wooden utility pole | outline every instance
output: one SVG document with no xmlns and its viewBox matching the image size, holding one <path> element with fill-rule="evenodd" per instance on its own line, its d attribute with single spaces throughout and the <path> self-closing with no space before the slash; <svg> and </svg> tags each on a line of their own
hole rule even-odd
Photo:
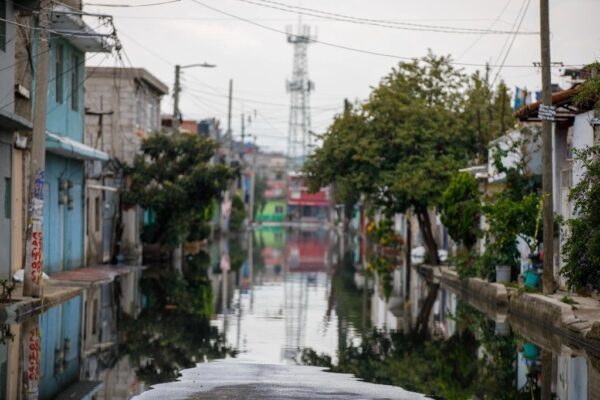
<svg viewBox="0 0 600 400">
<path fill-rule="evenodd" d="M 35 99 L 33 123 L 32 143 L 30 157 L 29 184 L 26 238 L 24 261 L 24 283 L 23 296 L 42 297 L 43 263 L 43 216 L 45 173 L 45 141 L 48 87 L 49 47 L 50 36 L 48 31 L 50 27 L 49 12 L 51 5 L 51 0 L 41 0 L 39 6 L 39 26 L 38 49 L 35 71 Z M 30 400 L 38 400 L 39 391 L 41 352 L 41 337 L 38 318 L 32 317 L 23 323 L 21 343 L 23 358 L 23 398 Z"/>
<path fill-rule="evenodd" d="M 540 25 L 541 47 L 542 93 L 542 105 L 539 107 L 545 111 L 539 114 L 543 115 L 542 120 L 543 156 L 543 229 L 543 248 L 544 252 L 543 263 L 543 291 L 546 295 L 554 292 L 554 242 L 553 209 L 553 175 L 552 152 L 552 123 L 553 117 L 549 116 L 552 105 L 551 78 L 551 64 L 550 41 L 549 18 L 549 0 L 540 0 Z"/>
<path fill-rule="evenodd" d="M 48 31 L 50 24 L 48 12 L 51 5 L 51 0 L 42 0 L 40 4 L 38 49 L 35 71 L 35 106 L 34 110 L 32 142 L 30 157 L 29 184 L 25 254 L 23 296 L 40 297 L 43 269 L 43 194 L 45 179 L 45 141 L 48 86 L 49 48 L 50 37 Z"/>
<path fill-rule="evenodd" d="M 179 95 L 181 90 L 180 83 L 180 76 L 181 66 L 176 64 L 175 69 L 175 80 L 173 92 L 174 103 L 173 114 L 172 129 L 174 133 L 179 133 Z"/>
</svg>

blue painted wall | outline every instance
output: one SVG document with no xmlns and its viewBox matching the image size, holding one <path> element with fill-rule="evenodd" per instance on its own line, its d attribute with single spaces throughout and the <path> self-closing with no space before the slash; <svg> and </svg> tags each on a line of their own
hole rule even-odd
<svg viewBox="0 0 600 400">
<path fill-rule="evenodd" d="M 52 154 L 46 154 L 46 178 L 44 198 L 44 269 L 46 273 L 50 274 L 65 270 L 76 269 L 84 266 L 84 198 L 83 194 L 84 176 L 83 162 L 73 159 L 63 157 Z M 62 206 L 63 212 L 61 217 L 61 207 L 59 203 L 60 179 L 70 180 L 74 186 L 68 191 L 73 200 L 73 206 L 70 210 L 66 205 Z"/>
<path fill-rule="evenodd" d="M 51 399 L 78 379 L 80 364 L 80 337 L 82 296 L 77 297 L 61 305 L 51 308 L 40 317 L 41 340 L 42 350 L 40 374 L 39 396 L 40 400 Z M 59 372 L 55 369 L 57 358 L 56 348 L 61 348 L 66 363 L 63 370 Z M 65 352 L 65 342 L 68 338 L 70 342 L 69 350 Z"/>
<path fill-rule="evenodd" d="M 45 272 L 49 274 L 65 270 L 84 267 L 84 229 L 84 165 L 81 161 L 46 153 L 46 177 L 44 205 L 44 254 Z M 49 75 L 47 117 L 47 130 L 58 135 L 67 137 L 78 142 L 83 142 L 85 109 L 84 104 L 85 55 L 66 40 L 53 35 L 52 39 L 49 66 Z M 60 178 L 72 181 L 73 187 L 68 191 L 73 200 L 72 210 L 64 205 L 64 213 L 61 217 L 59 201 Z M 62 47 L 63 60 L 62 75 L 57 68 L 58 47 Z M 58 75 L 62 76 L 62 101 L 57 101 L 57 89 Z M 75 108 L 72 102 L 72 87 L 75 87 L 77 99 Z M 72 71 L 77 71 L 77 76 L 73 75 Z"/>
<path fill-rule="evenodd" d="M 66 136 L 79 142 L 83 142 L 84 122 L 85 113 L 84 104 L 85 54 L 74 47 L 65 40 L 54 36 L 52 39 L 52 46 L 49 75 L 51 80 L 48 86 L 47 121 L 47 128 L 49 131 L 62 136 Z M 57 90 L 57 57 L 58 49 L 61 45 L 63 49 L 63 57 L 62 78 L 63 97 L 62 102 L 57 102 L 56 94 Z M 71 103 L 72 95 L 71 87 L 75 86 L 77 99 L 76 106 L 76 110 L 74 110 Z M 72 85 L 73 72 L 77 72 L 77 85 Z M 74 55 L 78 59 L 78 63 L 73 59 Z"/>
</svg>

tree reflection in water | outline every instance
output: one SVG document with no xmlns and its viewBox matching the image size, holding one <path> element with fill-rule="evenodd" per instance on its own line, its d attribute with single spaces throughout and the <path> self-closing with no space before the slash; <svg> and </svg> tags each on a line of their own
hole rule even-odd
<svg viewBox="0 0 600 400">
<path fill-rule="evenodd" d="M 414 332 L 370 330 L 363 330 L 359 340 L 349 340 L 339 337 L 336 362 L 327 354 L 319 354 L 310 348 L 302 352 L 301 363 L 325 367 L 333 372 L 350 373 L 369 382 L 394 385 L 443 399 L 540 399 L 540 389 L 538 384 L 539 366 L 533 366 L 527 375 L 527 384 L 517 391 L 517 353 L 520 347 L 518 339 L 511 333 L 499 336 L 495 330 L 495 323 L 465 303 L 459 303 L 454 318 L 456 322 L 456 332 L 447 338 L 434 338 L 418 335 Z M 334 296 L 339 317 L 356 324 L 357 318 L 348 310 L 356 310 L 360 292 L 351 282 L 347 269 L 353 267 L 343 263 L 333 277 Z"/>
<path fill-rule="evenodd" d="M 181 369 L 194 367 L 196 363 L 235 355 L 233 350 L 227 345 L 225 339 L 216 327 L 211 326 L 210 319 L 212 313 L 213 295 L 207 271 L 209 267 L 209 256 L 203 252 L 187 258 L 183 274 L 169 269 L 157 269 L 146 271 L 141 281 L 142 292 L 146 305 L 137 318 L 121 315 L 122 339 L 121 351 L 129 356 L 136 369 L 137 377 L 149 385 L 176 380 Z"/>
</svg>

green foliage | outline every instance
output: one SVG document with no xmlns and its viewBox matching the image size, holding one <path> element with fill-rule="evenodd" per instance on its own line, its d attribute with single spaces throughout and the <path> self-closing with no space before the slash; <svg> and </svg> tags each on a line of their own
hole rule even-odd
<svg viewBox="0 0 600 400">
<path fill-rule="evenodd" d="M 469 173 L 463 172 L 454 176 L 446 189 L 442 194 L 440 205 L 442 223 L 447 227 L 449 234 L 453 240 L 470 250 L 476 244 L 477 240 L 481 234 L 479 227 L 479 220 L 481 212 L 481 204 L 480 195 L 476 179 Z"/>
<path fill-rule="evenodd" d="M 530 170 L 528 166 L 531 160 L 531 153 L 539 150 L 539 139 L 542 131 L 536 127 L 522 127 L 520 130 L 520 138 L 510 141 L 505 149 L 501 148 L 499 144 L 493 145 L 493 164 L 498 174 L 505 174 L 505 185 L 502 195 L 516 201 L 520 200 L 527 195 L 541 190 L 541 175 L 536 175 Z M 502 160 L 512 154 L 518 154 L 515 164 L 508 167 L 504 166 Z"/>
<path fill-rule="evenodd" d="M 263 177 L 257 174 L 256 174 L 255 178 L 254 195 L 255 195 L 254 202 L 254 207 L 253 214 L 254 216 L 258 215 L 259 211 L 263 209 L 266 204 L 267 200 L 265 196 L 265 192 L 267 189 L 267 180 Z"/>
<path fill-rule="evenodd" d="M 586 108 L 594 108 L 598 111 L 600 111 L 600 62 L 596 62 L 587 67 L 587 70 L 596 72 L 595 76 L 591 75 L 582 85 L 579 91 L 575 97 L 575 102 L 579 107 Z"/>
<path fill-rule="evenodd" d="M 136 157 L 134 165 L 126 171 L 130 182 L 129 190 L 122 195 L 125 204 L 138 205 L 151 211 L 155 217 L 155 223 L 147 227 L 142 238 L 146 241 L 159 243 L 173 247 L 189 239 L 191 233 L 204 229 L 210 217 L 207 212 L 237 172 L 224 165 L 214 165 L 210 163 L 218 146 L 214 141 L 195 135 L 174 135 L 163 133 L 158 133 L 150 136 L 142 143 L 140 155 Z"/>
<path fill-rule="evenodd" d="M 237 195 L 233 197 L 232 204 L 232 208 L 229 222 L 229 226 L 230 230 L 234 231 L 238 231 L 242 228 L 244 221 L 246 217 L 246 207 L 240 196 Z"/>
<path fill-rule="evenodd" d="M 447 399 L 523 399 L 516 389 L 516 340 L 513 335 L 503 336 L 496 336 L 494 332 L 494 323 L 481 314 L 472 309 L 460 310 L 464 306 L 460 302 L 456 320 L 458 328 L 455 334 L 446 339 L 427 340 L 415 334 L 393 331 L 388 333 L 375 330 L 363 334 L 360 341 L 349 344 L 338 351 L 338 362 L 334 363 L 331 356 L 318 353 L 311 349 L 303 350 L 301 361 L 305 364 L 327 367 L 333 372 L 350 373 L 369 382 L 400 386 L 405 389 Z"/>
<path fill-rule="evenodd" d="M 449 261 L 455 267 L 460 278 L 465 278 L 477 276 L 479 275 L 477 265 L 479 258 L 476 251 L 463 248 L 459 248 L 454 256 L 451 257 Z"/>
<path fill-rule="evenodd" d="M 314 190 L 335 182 L 350 201 L 356 201 L 358 194 L 364 194 L 368 202 L 378 207 L 383 207 L 389 215 L 412 208 L 423 217 L 419 219 L 421 224 L 431 225 L 424 215 L 430 207 L 437 205 L 443 192 L 456 169 L 464 166 L 473 158 L 475 147 L 472 135 L 465 134 L 463 114 L 465 100 L 466 76 L 454 67 L 449 56 L 436 56 L 430 53 L 421 59 L 401 63 L 388 74 L 372 92 L 365 104 L 354 106 L 347 105 L 343 114 L 338 115 L 323 138 L 323 144 L 309 158 L 304 168 L 310 188 Z M 422 226 L 428 251 L 432 262 L 437 263 L 437 247 L 429 226 Z"/>
<path fill-rule="evenodd" d="M 15 282 L 7 279 L 0 279 L 0 303 L 7 303 L 11 302 L 12 298 L 12 294 L 16 287 L 16 286 Z"/>
<path fill-rule="evenodd" d="M 540 239 L 541 229 L 539 231 L 541 202 L 537 194 L 532 193 L 515 202 L 509 197 L 501 196 L 492 203 L 484 205 L 484 210 L 489 226 L 488 233 L 491 237 L 485 252 L 494 259 L 495 265 L 505 265 L 515 267 L 519 267 L 519 254 L 517 248 L 517 237 L 523 238 L 530 247 L 531 252 L 534 252 Z"/>
<path fill-rule="evenodd" d="M 561 272 L 565 275 L 571 288 L 578 290 L 583 289 L 592 289 L 600 292 L 600 146 L 596 145 L 576 153 L 577 159 L 585 171 L 581 179 L 571 191 L 569 198 L 573 205 L 575 217 L 568 221 L 569 235 L 563 248 L 565 265 Z"/>
<path fill-rule="evenodd" d="M 394 261 L 384 256 L 377 256 L 370 261 L 367 266 L 367 272 L 375 272 L 379 280 L 380 287 L 385 298 L 387 301 L 390 297 L 393 289 L 393 273 L 396 268 Z"/>
<path fill-rule="evenodd" d="M 579 303 L 570 296 L 566 295 L 559 300 L 562 302 L 566 304 L 573 305 L 578 305 Z"/>
<path fill-rule="evenodd" d="M 501 81 L 494 92 L 485 78 L 478 70 L 469 77 L 469 78 L 463 117 L 465 124 L 465 131 L 474 138 L 477 144 L 477 152 L 480 163 L 487 160 L 486 149 L 490 141 L 505 134 L 510 129 L 516 124 L 510 104 L 511 96 L 506 85 Z"/>
</svg>

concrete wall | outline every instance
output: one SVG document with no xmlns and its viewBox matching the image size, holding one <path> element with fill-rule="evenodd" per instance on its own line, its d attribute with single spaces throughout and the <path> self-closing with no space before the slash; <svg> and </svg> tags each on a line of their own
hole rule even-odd
<svg viewBox="0 0 600 400">
<path fill-rule="evenodd" d="M 6 29 L 6 48 L 4 52 L 0 46 L 0 80 L 3 84 L 0 84 L 0 106 L 4 111 L 13 112 L 14 110 L 14 98 L 15 56 L 15 40 L 10 40 L 15 38 L 16 32 L 16 25 L 9 23 L 5 23 Z M 10 21 L 14 20 L 13 1 L 9 0 L 6 3 L 6 19 Z"/>
<path fill-rule="evenodd" d="M 136 154 L 138 154 L 141 142 L 148 134 L 160 128 L 160 111 L 159 107 L 161 95 L 140 79 L 136 79 L 133 70 L 124 68 L 88 68 L 86 86 L 86 106 L 93 112 L 105 112 L 112 111 L 114 114 L 103 117 L 102 136 L 98 136 L 99 128 L 99 117 L 94 115 L 87 115 L 85 119 L 85 126 L 86 130 L 85 143 L 108 153 L 112 156 L 131 165 Z"/>
<path fill-rule="evenodd" d="M 11 209 L 12 204 L 11 200 L 12 178 L 12 150 L 11 135 L 0 132 L 0 278 L 8 278 L 11 274 L 11 233 L 12 229 L 11 224 Z"/>
</svg>

